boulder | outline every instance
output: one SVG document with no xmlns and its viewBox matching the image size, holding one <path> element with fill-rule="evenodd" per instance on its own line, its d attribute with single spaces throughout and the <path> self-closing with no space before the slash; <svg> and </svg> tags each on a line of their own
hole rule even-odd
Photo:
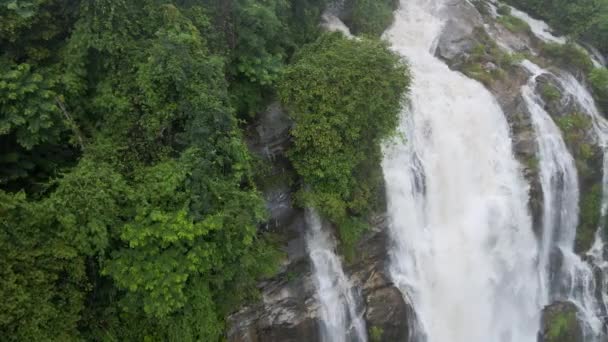
<svg viewBox="0 0 608 342">
<path fill-rule="evenodd" d="M 544 308 L 542 315 L 542 325 L 538 340 L 541 342 L 583 342 L 583 333 L 581 325 L 577 318 L 578 310 L 576 306 L 570 302 L 556 302 Z"/>
<path fill-rule="evenodd" d="M 462 0 L 458 0 L 447 6 L 442 14 L 448 18 L 438 41 L 436 53 L 439 57 L 445 60 L 450 60 L 454 61 L 455 59 L 466 58 L 466 53 L 471 50 L 477 45 L 477 41 L 473 33 L 474 29 L 483 25 L 483 20 L 479 12 L 468 1 Z"/>
</svg>

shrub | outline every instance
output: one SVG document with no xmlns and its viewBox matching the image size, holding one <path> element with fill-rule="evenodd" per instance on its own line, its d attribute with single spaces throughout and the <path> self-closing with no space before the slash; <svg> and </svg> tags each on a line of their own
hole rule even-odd
<svg viewBox="0 0 608 342">
<path fill-rule="evenodd" d="M 604 67 L 605 68 L 594 68 L 589 75 L 589 81 L 591 85 L 595 98 L 598 104 L 604 112 L 606 114 L 608 114 L 608 69 Z"/>
<path fill-rule="evenodd" d="M 523 56 L 519 54 L 511 54 L 504 52 L 488 34 L 482 27 L 475 30 L 476 38 L 479 43 L 474 48 L 462 67 L 462 70 L 464 74 L 489 86 L 496 80 L 504 77 L 506 71 L 520 62 Z"/>
<path fill-rule="evenodd" d="M 295 126 L 291 132 L 295 143 L 288 153 L 295 169 L 306 185 L 300 192 L 298 198 L 302 205 L 315 207 L 326 217 L 338 226 L 342 242 L 352 246 L 362 232 L 366 216 L 377 206 L 382 183 L 382 174 L 379 168 L 381 157 L 380 142 L 385 138 L 393 134 L 398 123 L 402 99 L 409 85 L 408 69 L 399 57 L 390 51 L 384 42 L 369 39 L 349 40 L 339 33 L 327 33 L 314 43 L 304 48 L 295 57 L 294 64 L 287 68 L 279 84 L 279 96 L 295 122 Z M 375 93 L 370 97 L 370 88 Z"/>
<path fill-rule="evenodd" d="M 587 52 L 573 43 L 570 42 L 565 44 L 551 43 L 547 43 L 542 46 L 541 51 L 542 55 L 551 59 L 563 67 L 568 68 L 573 67 L 586 73 L 589 73 L 593 68 L 593 63 Z"/>
<path fill-rule="evenodd" d="M 500 23 L 506 28 L 510 31 L 516 33 L 527 32 L 531 32 L 530 26 L 524 21 L 520 19 L 509 14 L 503 15 L 496 20 Z"/>
<path fill-rule="evenodd" d="M 370 334 L 369 332 L 371 342 L 380 342 L 384 333 L 383 329 L 382 328 L 377 326 L 373 326 L 370 330 Z"/>
<path fill-rule="evenodd" d="M 554 86 L 550 84 L 544 84 L 542 87 L 541 91 L 541 95 L 543 99 L 547 102 L 557 101 L 561 98 L 561 94 L 559 90 Z"/>
<path fill-rule="evenodd" d="M 497 12 L 499 15 L 506 16 L 511 15 L 511 8 L 508 6 L 504 5 L 500 5 L 497 10 Z"/>
<path fill-rule="evenodd" d="M 394 0 L 351 0 L 347 2 L 346 7 L 351 9 L 351 17 L 346 19 L 345 22 L 350 28 L 353 34 L 366 34 L 379 37 L 387 27 L 391 25 L 393 18 L 393 12 L 399 3 Z"/>
<path fill-rule="evenodd" d="M 577 229 L 576 240 L 576 248 L 577 252 L 583 252 L 589 249 L 592 244 L 601 219 L 602 186 L 600 184 L 596 184 L 588 191 L 581 194 L 580 205 L 580 221 Z"/>
</svg>

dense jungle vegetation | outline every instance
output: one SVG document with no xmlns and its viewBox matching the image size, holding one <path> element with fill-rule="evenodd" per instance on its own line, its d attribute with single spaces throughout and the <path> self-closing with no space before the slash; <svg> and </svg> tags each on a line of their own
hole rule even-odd
<svg viewBox="0 0 608 342">
<path fill-rule="evenodd" d="M 269 233 L 260 228 L 268 215 L 256 184 L 254 162 L 243 140 L 242 131 L 268 103 L 280 97 L 296 123 L 290 160 L 301 179 L 302 205 L 322 206 L 324 214 L 337 224 L 345 242 L 352 243 L 373 206 L 367 201 L 379 191 L 378 161 L 380 140 L 393 132 L 401 99 L 409 83 L 405 65 L 375 38 L 390 21 L 392 1 L 356 0 L 346 1 L 353 10 L 350 19 L 367 39 L 349 40 L 338 34 L 322 34 L 319 27 L 320 15 L 327 5 L 326 0 L 5 0 L 0 3 L 0 299 L 0 341 L 219 341 L 225 333 L 224 317 L 244 301 L 256 299 L 256 280 L 272 275 L 283 255 Z"/>
</svg>

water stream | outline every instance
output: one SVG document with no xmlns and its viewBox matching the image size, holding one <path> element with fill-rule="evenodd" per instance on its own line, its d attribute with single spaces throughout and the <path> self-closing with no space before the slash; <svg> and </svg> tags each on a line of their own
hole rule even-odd
<svg viewBox="0 0 608 342">
<path fill-rule="evenodd" d="M 433 55 L 435 45 L 444 23 L 447 0 L 403 0 L 392 27 L 385 34 L 395 51 L 408 58 L 414 79 L 411 91 L 411 105 L 403 111 L 401 129 L 407 138 L 405 143 L 397 142 L 386 147 L 383 165 L 386 182 L 392 246 L 390 253 L 390 273 L 395 283 L 416 311 L 417 319 L 413 337 L 415 341 L 442 342 L 519 342 L 536 340 L 542 302 L 537 266 L 538 248 L 531 226 L 531 219 L 527 209 L 527 187 L 518 164 L 513 155 L 507 122 L 494 97 L 479 83 L 451 70 Z"/>
<path fill-rule="evenodd" d="M 356 293 L 354 293 L 353 287 L 344 273 L 341 261 L 335 253 L 336 243 L 332 236 L 324 229 L 322 220 L 314 210 L 308 209 L 306 215 L 306 219 L 309 229 L 306 239 L 308 252 L 312 262 L 314 283 L 319 304 L 319 310 L 321 330 L 321 342 L 367 342 L 367 335 L 365 322 L 357 310 Z"/>
<path fill-rule="evenodd" d="M 522 64 L 531 74 L 529 82 L 522 87 L 522 95 L 529 111 L 533 125 L 538 146 L 539 174 L 543 196 L 542 239 L 541 239 L 539 268 L 541 276 L 541 291 L 543 291 L 543 302 L 549 304 L 555 299 L 554 293 L 560 289 L 552 289 L 559 281 L 561 277 L 556 260 L 562 257 L 560 248 L 568 250 L 572 249 L 578 223 L 579 205 L 579 189 L 577 172 L 574 160 L 567 148 L 559 129 L 545 109 L 545 104 L 541 97 L 536 93 L 537 77 L 547 72 L 531 62 L 526 60 Z"/>
</svg>

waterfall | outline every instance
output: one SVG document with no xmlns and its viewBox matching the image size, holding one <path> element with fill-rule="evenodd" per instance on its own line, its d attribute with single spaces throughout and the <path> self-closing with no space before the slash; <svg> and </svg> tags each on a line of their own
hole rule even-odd
<svg viewBox="0 0 608 342">
<path fill-rule="evenodd" d="M 385 34 L 395 51 L 408 58 L 414 78 L 411 90 L 411 103 L 402 113 L 401 129 L 408 141 L 386 145 L 383 166 L 386 183 L 392 245 L 390 249 L 390 275 L 418 315 L 413 340 L 433 342 L 520 342 L 536 340 L 542 302 L 537 271 L 538 247 L 531 226 L 531 219 L 526 206 L 528 188 L 513 154 L 508 125 L 500 108 L 493 96 L 479 83 L 451 70 L 432 54 L 445 19 L 442 12 L 448 0 L 402 0 L 393 25 Z"/>
<path fill-rule="evenodd" d="M 511 9 L 511 14 L 516 17 L 522 20 L 528 24 L 531 30 L 535 35 L 537 37 L 543 41 L 549 43 L 556 43 L 563 44 L 567 42 L 566 38 L 553 35 L 553 34 L 549 26 L 543 21 L 535 19 L 531 17 L 526 13 L 515 8 L 509 6 Z"/>
<path fill-rule="evenodd" d="M 562 71 L 556 76 L 565 93 L 579 105 L 583 113 L 591 118 L 596 139 L 598 144 L 603 150 L 603 175 L 602 184 L 603 192 L 601 208 L 601 220 L 595 236 L 595 241 L 592 247 L 586 254 L 588 260 L 584 261 L 573 253 L 570 278 L 574 280 L 573 289 L 570 294 L 571 300 L 577 304 L 583 313 L 588 329 L 589 341 L 604 341 L 600 338 L 608 338 L 602 330 L 604 326 L 603 319 L 608 318 L 608 256 L 605 247 L 605 236 L 602 229 L 605 225 L 608 206 L 608 122 L 599 112 L 591 94 L 581 82 L 568 72 Z"/>
<path fill-rule="evenodd" d="M 367 336 L 364 319 L 357 313 L 357 305 L 353 288 L 343 271 L 342 265 L 340 260 L 334 251 L 336 246 L 335 242 L 330 234 L 324 230 L 322 220 L 314 210 L 308 209 L 306 213 L 306 220 L 309 227 L 309 231 L 306 237 L 307 247 L 312 262 L 314 283 L 319 304 L 321 342 L 367 342 Z"/>
<path fill-rule="evenodd" d="M 539 149 L 539 176 L 544 200 L 542 222 L 542 234 L 539 265 L 541 276 L 541 289 L 543 293 L 543 301 L 547 304 L 552 303 L 553 288 L 560 279 L 560 274 L 555 272 L 557 258 L 561 257 L 559 248 L 570 252 L 573 247 L 578 220 L 579 208 L 579 192 L 578 177 L 574 159 L 569 152 L 558 128 L 544 108 L 544 102 L 535 91 L 537 77 L 547 72 L 526 59 L 522 64 L 532 75 L 528 83 L 522 87 L 522 95 L 530 113 Z"/>
<path fill-rule="evenodd" d="M 535 93 L 536 79 L 539 75 L 550 73 L 529 61 L 525 61 L 521 64 L 532 74 L 529 83 L 522 88 L 522 94 L 531 115 L 539 147 L 541 185 L 544 197 L 543 220 L 543 235 L 541 241 L 541 256 L 540 260 L 542 287 L 546 305 L 557 300 L 569 300 L 577 306 L 580 313 L 579 317 L 583 324 L 585 341 L 602 341 L 602 321 L 600 316 L 604 311 L 601 301 L 596 295 L 596 281 L 593 267 L 584 261 L 573 251 L 579 214 L 578 208 L 579 194 L 577 176 L 574 161 L 567 149 L 559 130 L 544 108 L 544 103 L 540 96 Z M 571 95 L 574 90 L 573 85 L 564 88 Z M 564 82 L 572 82 L 573 78 L 560 78 Z"/>
<path fill-rule="evenodd" d="M 606 222 L 606 216 L 608 209 L 608 122 L 600 113 L 589 90 L 571 74 L 565 71 L 561 71 L 554 75 L 565 92 L 566 101 L 575 101 L 582 112 L 591 118 L 596 139 L 604 154 L 603 167 L 601 218 L 593 246 L 585 255 L 585 261 L 572 250 L 576 236 L 576 225 L 572 225 L 569 232 L 555 242 L 550 234 L 543 237 L 543 253 L 552 253 L 547 248 L 547 244 L 555 243 L 561 255 L 561 266 L 555 282 L 559 284 L 561 292 L 553 294 L 554 299 L 571 301 L 577 306 L 580 312 L 579 318 L 584 324 L 585 341 L 605 341 L 604 320 L 608 315 L 608 257 L 605 245 L 605 236 L 602 230 Z M 549 27 L 544 22 L 533 19 L 523 12 L 513 9 L 512 14 L 529 23 L 533 33 L 540 39 L 546 42 L 565 43 L 565 38 L 551 36 Z M 526 61 L 523 65 L 534 74 L 550 73 Z M 592 55 L 592 59 L 596 67 L 603 65 L 604 61 Z M 558 208 L 548 207 L 545 203 L 545 213 L 549 210 L 559 215 Z M 528 107 L 531 111 L 539 105 L 529 103 L 531 98 L 527 98 Z M 543 229 L 564 229 L 565 226 L 556 225 L 552 228 L 548 228 L 545 223 Z M 536 95 L 532 95 L 537 103 L 542 103 L 541 99 Z M 526 86 L 521 92 L 529 94 L 530 90 Z M 586 48 L 593 53 L 593 47 Z"/>
</svg>

